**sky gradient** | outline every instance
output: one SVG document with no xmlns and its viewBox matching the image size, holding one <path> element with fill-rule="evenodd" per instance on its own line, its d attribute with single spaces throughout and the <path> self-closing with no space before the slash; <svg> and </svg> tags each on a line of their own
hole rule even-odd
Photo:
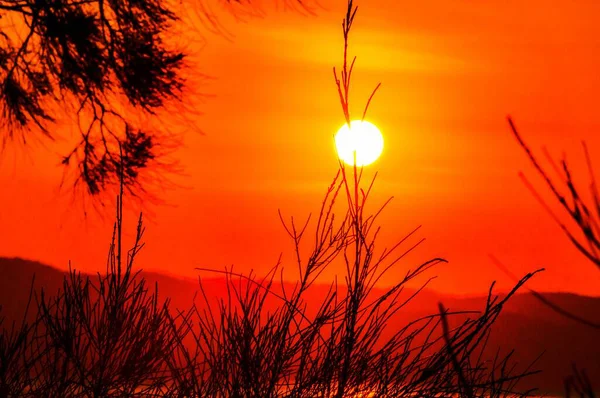
<svg viewBox="0 0 600 398">
<path fill-rule="evenodd" d="M 565 151 L 582 183 L 587 183 L 580 142 L 585 139 L 598 166 L 600 162 L 600 116 L 596 94 L 600 91 L 600 48 L 599 3 L 589 0 L 545 2 L 496 1 L 484 2 L 427 0 L 422 2 L 358 1 L 359 10 L 350 41 L 350 53 L 357 55 L 351 98 L 354 115 L 359 118 L 369 93 L 379 81 L 383 84 L 373 101 L 367 119 L 378 126 L 386 139 L 383 155 L 366 173 L 380 172 L 373 197 L 374 206 L 394 195 L 394 199 L 380 220 L 384 230 L 380 246 L 390 245 L 420 224 L 419 236 L 428 240 L 394 269 L 383 283 L 391 284 L 412 265 L 438 255 L 450 261 L 437 269 L 433 289 L 459 294 L 482 293 L 494 279 L 505 289 L 512 283 L 487 257 L 493 253 L 518 275 L 543 266 L 548 270 L 529 285 L 540 290 L 559 290 L 599 296 L 600 274 L 571 245 L 517 177 L 521 170 L 539 187 L 540 182 L 511 133 L 505 118 L 511 114 L 525 139 L 536 150 L 545 145 L 557 159 Z M 232 39 L 205 33 L 205 44 L 189 43 L 194 54 L 188 64 L 211 79 L 192 79 L 190 90 L 212 95 L 186 104 L 202 114 L 187 116 L 205 133 L 187 132 L 182 147 L 172 155 L 180 160 L 184 173 L 171 179 L 179 186 L 160 193 L 166 204 L 152 207 L 139 264 L 144 268 L 192 277 L 196 266 L 221 268 L 234 264 L 238 270 L 266 272 L 283 252 L 283 262 L 293 276 L 292 246 L 280 222 L 277 210 L 301 218 L 318 210 L 323 195 L 337 169 L 333 135 L 344 122 L 331 69 L 341 63 L 342 50 L 341 22 L 346 2 L 325 2 L 313 17 L 265 6 L 267 16 L 239 21 L 220 15 Z M 59 190 L 62 175 L 58 155 L 73 140 L 66 133 L 57 144 L 41 141 L 29 147 L 8 143 L 0 161 L 0 256 L 21 256 L 66 269 L 69 259 L 74 267 L 88 271 L 103 271 L 112 229 L 112 210 L 83 218 L 81 206 L 66 189 Z M 132 239 L 135 214 L 130 211 L 128 240 Z"/>
</svg>

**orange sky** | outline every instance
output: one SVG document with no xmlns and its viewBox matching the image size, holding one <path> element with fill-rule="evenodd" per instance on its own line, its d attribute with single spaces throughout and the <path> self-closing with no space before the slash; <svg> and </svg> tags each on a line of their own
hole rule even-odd
<svg viewBox="0 0 600 398">
<path fill-rule="evenodd" d="M 596 111 L 600 64 L 600 3 L 591 0 L 555 1 L 394 1 L 358 1 L 359 11 L 351 40 L 351 52 L 358 56 L 352 93 L 357 117 L 376 82 L 383 83 L 371 106 L 369 120 L 381 127 L 386 144 L 382 158 L 371 167 L 380 173 L 373 201 L 378 204 L 390 196 L 396 197 L 381 220 L 385 232 L 382 242 L 388 244 L 420 224 L 426 243 L 387 276 L 390 284 L 412 264 L 438 255 L 451 262 L 437 269 L 436 289 L 456 293 L 484 292 L 495 278 L 504 289 L 510 282 L 487 258 L 491 252 L 520 274 L 543 265 L 549 270 L 530 285 L 542 290 L 566 290 L 599 296 L 600 273 L 573 248 L 519 180 L 518 171 L 536 176 L 511 134 L 504 116 L 512 114 L 526 140 L 537 150 L 544 144 L 558 157 L 565 150 L 582 176 L 580 139 L 586 139 L 594 157 L 600 161 L 600 113 Z M 266 18 L 237 22 L 223 16 L 223 23 L 235 37 L 230 41 L 208 34 L 205 47 L 189 60 L 198 70 L 215 78 L 193 90 L 216 95 L 192 106 L 204 114 L 193 118 L 207 135 L 188 133 L 183 147 L 176 153 L 186 174 L 173 180 L 183 186 L 161 194 L 167 205 L 154 207 L 152 218 L 147 224 L 146 247 L 140 259 L 144 268 L 194 276 L 194 266 L 223 267 L 234 263 L 239 270 L 267 271 L 283 251 L 285 264 L 291 264 L 292 248 L 279 221 L 277 209 L 300 218 L 319 208 L 321 197 L 337 169 L 332 136 L 343 121 L 330 68 L 341 63 L 341 24 L 345 2 L 326 2 L 316 17 L 268 10 Z M 59 144 L 45 143 L 26 148 L 11 143 L 0 160 L 0 255 L 31 258 L 64 268 L 70 259 L 76 268 L 102 271 L 110 237 L 112 215 L 83 219 L 80 206 L 73 206 L 69 193 L 58 191 L 62 170 L 58 165 L 58 149 L 70 143 L 66 136 Z"/>
</svg>

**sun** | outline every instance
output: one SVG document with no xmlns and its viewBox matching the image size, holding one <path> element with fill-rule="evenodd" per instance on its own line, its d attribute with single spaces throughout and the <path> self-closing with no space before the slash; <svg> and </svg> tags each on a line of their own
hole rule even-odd
<svg viewBox="0 0 600 398">
<path fill-rule="evenodd" d="M 379 158 L 383 150 L 384 143 L 382 134 L 376 126 L 370 122 L 358 120 L 355 120 L 350 122 L 350 127 L 346 123 L 340 128 L 335 136 L 335 142 L 337 151 L 339 158 L 352 167 L 356 158 L 356 166 L 361 167 L 372 163 Z"/>
</svg>

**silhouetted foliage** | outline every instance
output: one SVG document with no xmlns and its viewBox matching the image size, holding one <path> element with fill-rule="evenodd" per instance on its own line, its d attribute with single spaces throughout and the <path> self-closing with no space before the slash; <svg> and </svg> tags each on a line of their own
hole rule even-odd
<svg viewBox="0 0 600 398">
<path fill-rule="evenodd" d="M 0 18 L 5 21 L 0 40 L 0 101 L 5 138 L 14 138 L 16 134 L 26 143 L 37 130 L 50 138 L 57 136 L 53 128 L 58 107 L 72 111 L 76 115 L 81 138 L 75 148 L 63 158 L 63 164 L 68 165 L 76 158 L 77 182 L 83 183 L 90 194 L 95 195 L 119 181 L 118 167 L 124 167 L 126 188 L 136 188 L 139 171 L 149 166 L 155 155 L 155 133 L 134 126 L 125 117 L 127 105 L 151 115 L 169 99 L 179 99 L 184 80 L 179 72 L 185 55 L 165 44 L 165 33 L 177 18 L 166 2 L 155 0 L 131 1 L 98 0 L 92 1 L 57 0 L 22 1 L 0 1 Z"/>
<path fill-rule="evenodd" d="M 26 308 L 24 312 L 22 322 L 18 325 L 15 321 L 9 326 L 4 324 L 4 318 L 1 312 L 2 308 L 0 305 L 0 397 L 15 397 L 24 396 L 31 390 L 31 386 L 36 383 L 38 374 L 37 372 L 39 360 L 45 351 L 36 341 L 36 331 L 39 325 L 39 316 L 35 316 L 32 320 L 28 320 L 30 306 L 33 296 L 33 282 Z"/>
<path fill-rule="evenodd" d="M 237 273 L 232 269 L 200 269 L 225 274 L 227 282 L 227 296 L 214 302 L 201 287 L 202 305 L 194 307 L 188 320 L 195 345 L 181 344 L 175 358 L 184 370 L 175 377 L 174 388 L 186 395 L 199 396 L 289 397 L 424 396 L 446 397 L 461 395 L 489 397 L 527 395 L 530 391 L 518 392 L 517 382 L 532 372 L 527 369 L 517 373 L 511 363 L 511 354 L 490 361 L 483 359 L 487 337 L 504 304 L 533 274 L 526 275 L 503 300 L 490 294 L 485 309 L 480 313 L 452 313 L 446 311 L 409 322 L 400 329 L 390 330 L 387 323 L 402 312 L 431 279 L 425 281 L 417 292 L 405 295 L 405 286 L 445 259 L 434 258 L 407 271 L 404 277 L 380 296 L 373 295 L 374 286 L 418 244 L 401 249 L 414 230 L 390 249 L 376 250 L 376 242 L 380 229 L 376 222 L 387 202 L 375 214 L 366 214 L 365 209 L 374 180 L 362 188 L 362 171 L 354 167 L 350 172 L 340 163 L 340 170 L 325 195 L 312 234 L 308 229 L 310 219 L 299 225 L 293 218 L 283 224 L 295 247 L 295 265 L 300 279 L 292 288 L 286 288 L 282 266 L 278 263 L 265 278 Z M 346 61 L 349 32 L 356 12 L 351 0 L 343 24 L 345 44 L 341 81 L 335 76 L 346 122 L 350 121 L 348 94 L 352 67 Z M 316 308 L 310 308 L 305 297 L 311 295 L 311 288 L 319 275 L 335 262 L 343 269 L 343 288 L 334 281 Z M 341 197 L 346 213 L 339 219 L 333 211 Z M 447 317 L 474 316 L 449 327 Z M 310 245 L 307 256 L 302 254 L 307 238 Z"/>
<path fill-rule="evenodd" d="M 510 117 L 509 122 L 512 131 L 519 143 L 555 198 L 574 222 L 578 232 L 574 231 L 563 223 L 559 219 L 541 197 L 533 188 L 522 173 L 521 176 L 527 186 L 545 209 L 559 225 L 561 229 L 577 249 L 594 265 L 600 270 L 600 196 L 587 146 L 583 142 L 583 149 L 590 179 L 589 186 L 591 197 L 591 203 L 585 199 L 582 193 L 582 189 L 575 184 L 571 171 L 566 159 L 560 160 L 560 169 L 545 151 L 545 153 L 558 177 L 562 179 L 562 189 L 552 181 L 549 174 L 544 170 L 529 147 L 523 140 Z M 566 193 L 561 192 L 565 189 Z"/>
<path fill-rule="evenodd" d="M 445 260 L 433 259 L 407 271 L 406 276 L 382 295 L 373 295 L 374 285 L 416 245 L 401 250 L 404 239 L 392 248 L 378 253 L 374 250 L 379 228 L 375 225 L 376 215 L 362 215 L 368 196 L 356 207 L 347 207 L 347 216 L 338 222 L 332 210 L 339 194 L 343 195 L 348 183 L 341 172 L 327 192 L 318 218 L 311 252 L 305 257 L 300 254 L 308 226 L 297 228 L 293 220 L 286 226 L 296 248 L 300 279 L 290 291 L 282 282 L 278 289 L 275 277 L 281 269 L 277 266 L 264 279 L 225 270 L 227 294 L 214 304 L 201 285 L 202 306 L 195 305 L 186 311 L 172 311 L 168 301 L 159 302 L 157 290 L 150 293 L 144 278 L 132 269 L 141 244 L 143 228 L 139 222 L 135 242 L 126 259 L 121 258 L 122 195 L 118 201 L 117 219 L 106 272 L 95 279 L 70 271 L 56 297 L 36 296 L 37 311 L 33 320 L 12 328 L 0 324 L 0 392 L 9 397 L 59 396 L 64 397 L 148 396 L 167 397 L 260 397 L 451 396 L 505 397 L 517 395 L 528 396 L 530 391 L 520 391 L 515 383 L 533 372 L 527 369 L 516 372 L 510 354 L 487 359 L 484 353 L 490 330 L 505 303 L 533 274 L 526 275 L 510 293 L 501 299 L 490 294 L 483 312 L 452 312 L 442 308 L 440 313 L 410 321 L 398 329 L 390 329 L 388 322 L 406 308 L 421 290 L 405 293 L 406 284 Z M 311 294 L 311 287 L 324 269 L 340 259 L 346 264 L 345 288 L 333 283 L 318 308 L 309 308 L 306 297 Z M 350 193 L 360 192 L 357 184 Z"/>
<path fill-rule="evenodd" d="M 559 167 L 545 149 L 544 154 L 556 175 L 560 179 L 559 183 L 554 182 L 550 175 L 543 167 L 528 145 L 526 144 L 510 116 L 508 121 L 513 134 L 536 170 L 541 177 L 554 198 L 574 223 L 574 227 L 569 227 L 560 219 L 528 180 L 523 173 L 520 173 L 522 180 L 547 213 L 551 216 L 569 240 L 585 258 L 600 270 L 600 197 L 590 156 L 587 145 L 583 142 L 583 149 L 589 176 L 589 199 L 585 199 L 583 191 L 575 182 L 566 158 L 562 158 Z M 565 380 L 566 394 L 568 398 L 573 393 L 583 397 L 595 397 L 591 383 L 584 370 L 579 372 L 574 366 L 574 373 Z M 600 330 L 600 324 L 568 311 L 556 304 L 537 291 L 529 289 L 539 300 L 556 312 L 570 319 L 590 327 Z M 496 260 L 495 261 L 510 276 L 510 271 Z"/>
<path fill-rule="evenodd" d="M 24 1 L 0 0 L 0 101 L 3 141 L 19 138 L 25 143 L 40 134 L 52 139 L 58 136 L 55 127 L 59 121 L 61 127 L 68 127 L 70 121 L 58 120 L 61 115 L 73 117 L 81 136 L 74 148 L 63 156 L 61 164 L 75 168 L 75 185 L 81 184 L 88 194 L 97 195 L 110 187 L 117 188 L 119 183 L 119 167 L 124 167 L 125 187 L 133 194 L 146 190 L 138 175 L 146 168 L 165 166 L 157 159 L 162 153 L 161 147 L 169 132 L 156 130 L 136 122 L 131 113 L 152 116 L 169 101 L 180 101 L 186 80 L 182 73 L 186 54 L 168 43 L 168 31 L 181 17 L 175 13 L 175 3 L 161 0 L 28 0 Z M 201 23 L 216 27 L 218 22 L 201 0 L 180 2 L 179 12 L 194 12 L 201 17 Z M 226 1 L 220 3 L 232 12 L 239 12 L 238 8 L 252 8 L 252 1 Z M 304 7 L 303 1 L 294 1 L 284 3 Z"/>
<path fill-rule="evenodd" d="M 573 366 L 573 374 L 565 379 L 565 384 L 566 398 L 569 398 L 573 396 L 578 397 L 590 398 L 594 398 L 597 396 L 594 390 L 591 382 L 585 370 L 578 370 L 576 366 Z"/>
<path fill-rule="evenodd" d="M 582 191 L 575 183 L 566 159 L 561 160 L 559 168 L 545 149 L 544 152 L 554 171 L 562 181 L 567 193 L 563 193 L 561 188 L 553 182 L 550 176 L 544 169 L 529 147 L 524 141 L 510 117 L 508 121 L 512 132 L 519 144 L 523 148 L 529 159 L 555 198 L 575 224 L 575 228 L 570 228 L 563 222 L 559 218 L 536 190 L 522 172 L 520 177 L 530 191 L 542 206 L 559 226 L 573 245 L 594 265 L 600 270 L 600 197 L 587 145 L 583 142 L 583 148 L 590 179 L 589 187 L 591 195 L 591 203 L 587 202 L 582 195 Z M 536 297 L 550 308 L 564 316 L 591 327 L 600 329 L 600 324 L 581 317 L 569 312 L 552 302 L 536 291 L 529 289 Z M 496 258 L 491 259 L 506 273 L 515 278 L 506 267 L 501 264 Z"/>
<path fill-rule="evenodd" d="M 174 388 L 190 396 L 296 397 L 415 396 L 468 396 L 489 397 L 529 395 L 531 391 L 519 391 L 516 383 L 533 372 L 528 369 L 516 371 L 510 354 L 486 359 L 486 342 L 492 326 L 506 302 L 533 274 L 528 274 L 502 299 L 492 296 L 492 290 L 482 312 L 444 312 L 409 321 L 397 330 L 387 325 L 410 307 L 410 303 L 433 278 L 427 279 L 415 293 L 406 293 L 406 285 L 445 260 L 435 258 L 406 271 L 406 276 L 379 296 L 373 293 L 374 286 L 417 245 L 401 248 L 416 229 L 390 249 L 375 250 L 379 228 L 375 223 L 378 216 L 362 214 L 369 196 L 363 197 L 357 207 L 353 205 L 353 196 L 360 193 L 360 186 L 346 180 L 341 172 L 326 193 L 313 234 L 308 231 L 308 223 L 298 227 L 293 219 L 285 225 L 294 244 L 300 280 L 291 288 L 285 287 L 283 270 L 279 264 L 264 278 L 236 273 L 233 269 L 204 271 L 223 273 L 227 280 L 227 295 L 216 302 L 201 289 L 202 305 L 193 308 L 192 317 L 187 317 L 195 344 L 180 344 L 174 363 L 183 364 L 172 368 L 185 368 L 175 379 Z M 310 307 L 307 300 L 317 277 L 328 267 L 341 261 L 343 286 L 333 282 L 316 308 Z M 348 205 L 345 217 L 337 219 L 332 211 L 340 193 Z M 303 243 L 309 240 L 311 249 L 303 256 Z M 455 326 L 447 326 L 450 316 Z M 280 275 L 281 285 L 276 279 Z"/>
<path fill-rule="evenodd" d="M 71 270 L 57 296 L 36 295 L 37 312 L 33 322 L 23 322 L 20 328 L 0 327 L 0 393 L 17 396 L 105 397 L 110 396 L 221 397 L 348 397 L 365 396 L 388 397 L 408 396 L 429 397 L 501 397 L 530 395 L 531 391 L 520 391 L 516 383 L 533 372 L 528 369 L 516 371 L 510 354 L 487 359 L 485 352 L 490 331 L 506 302 L 534 273 L 526 274 L 504 298 L 494 296 L 491 289 L 482 312 L 451 312 L 441 304 L 437 313 L 407 322 L 403 327 L 391 329 L 387 323 L 403 311 L 433 278 L 426 279 L 415 293 L 407 293 L 405 287 L 445 259 L 434 258 L 407 270 L 405 276 L 379 296 L 374 288 L 390 270 L 423 241 L 409 246 L 407 240 L 418 228 L 389 248 L 380 249 L 377 244 L 380 228 L 376 221 L 389 200 L 372 215 L 365 211 L 375 179 L 363 187 L 362 170 L 354 166 L 350 172 L 340 162 L 340 169 L 326 193 L 309 240 L 309 220 L 301 226 L 293 219 L 282 222 L 294 246 L 299 279 L 292 289 L 286 288 L 280 263 L 264 278 L 236 273 L 232 269 L 208 271 L 225 273 L 227 293 L 215 302 L 205 291 L 200 277 L 201 306 L 195 303 L 188 311 L 173 311 L 167 302 L 159 302 L 157 290 L 150 292 L 143 277 L 132 270 L 142 243 L 143 228 L 140 217 L 135 242 L 125 259 L 122 255 L 122 216 L 124 168 L 118 170 L 122 183 L 117 205 L 117 215 L 106 273 L 93 280 Z M 334 280 L 317 308 L 310 308 L 306 298 L 323 270 L 335 263 L 343 266 L 343 287 Z M 349 119 L 348 90 L 340 90 L 344 115 Z M 350 88 L 350 74 L 345 61 L 342 76 L 344 86 Z M 344 23 L 346 47 L 351 22 L 347 17 Z M 354 17 L 356 11 L 350 0 L 347 15 Z M 337 204 L 343 205 L 343 217 L 336 217 Z M 311 249 L 304 256 L 307 239 Z"/>
<path fill-rule="evenodd" d="M 114 237 L 111 245 L 106 275 L 98 275 L 96 282 L 71 269 L 61 291 L 57 297 L 48 297 L 42 294 L 38 303 L 40 322 L 43 327 L 46 351 L 40 362 L 46 377 L 40 377 L 37 382 L 46 396 L 82 396 L 95 397 L 118 396 L 149 396 L 161 392 L 168 381 L 165 359 L 174 347 L 176 341 L 170 328 L 169 301 L 159 302 L 158 289 L 152 292 L 143 278 L 138 277 L 138 272 L 133 272 L 133 265 L 136 255 L 143 246 L 141 242 L 143 231 L 140 217 L 134 246 L 123 260 L 121 256 L 121 239 L 122 203 L 120 198 L 117 205 L 118 211 Z"/>
</svg>

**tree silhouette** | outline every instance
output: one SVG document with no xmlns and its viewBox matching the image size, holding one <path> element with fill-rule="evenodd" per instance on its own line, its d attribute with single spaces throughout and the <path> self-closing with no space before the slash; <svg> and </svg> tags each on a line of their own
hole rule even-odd
<svg viewBox="0 0 600 398">
<path fill-rule="evenodd" d="M 77 170 L 76 183 L 83 183 L 89 194 L 96 195 L 119 179 L 118 171 L 122 163 L 126 187 L 133 188 L 137 183 L 140 170 L 148 166 L 156 156 L 155 134 L 135 126 L 123 116 L 124 105 L 129 105 L 151 115 L 170 98 L 178 98 L 183 84 L 183 79 L 179 72 L 185 54 L 165 46 L 163 35 L 177 17 L 159 0 L 100 0 L 92 1 L 70 0 L 32 0 L 20 1 L 8 0 L 0 2 L 1 18 L 12 20 L 12 30 L 2 28 L 0 50 L 1 89 L 0 96 L 5 139 L 19 136 L 25 143 L 33 133 L 40 132 L 51 139 L 56 134 L 50 129 L 56 118 L 56 104 L 72 109 L 76 112 L 81 138 L 73 150 L 63 157 L 62 164 L 69 165 L 75 158 Z"/>
<path fill-rule="evenodd" d="M 168 43 L 166 35 L 179 18 L 172 3 L 161 0 L 0 0 L 0 102 L 3 143 L 19 138 L 24 144 L 40 134 L 51 139 L 56 137 L 57 116 L 63 112 L 75 119 L 81 137 L 72 150 L 63 156 L 62 165 L 75 167 L 75 186 L 82 185 L 89 194 L 98 195 L 110 187 L 118 187 L 119 171 L 122 166 L 125 188 L 131 192 L 144 191 L 139 172 L 159 163 L 166 133 L 135 122 L 131 115 L 137 112 L 145 116 L 153 116 L 170 100 L 180 101 L 185 81 L 181 70 L 186 54 Z M 201 0 L 192 0 L 178 8 L 189 7 L 206 17 L 201 23 L 216 25 L 215 20 Z M 251 1 L 227 0 L 218 2 L 232 13 L 240 7 L 251 7 Z M 292 4 L 303 5 L 301 0 L 293 0 Z"/>
</svg>

